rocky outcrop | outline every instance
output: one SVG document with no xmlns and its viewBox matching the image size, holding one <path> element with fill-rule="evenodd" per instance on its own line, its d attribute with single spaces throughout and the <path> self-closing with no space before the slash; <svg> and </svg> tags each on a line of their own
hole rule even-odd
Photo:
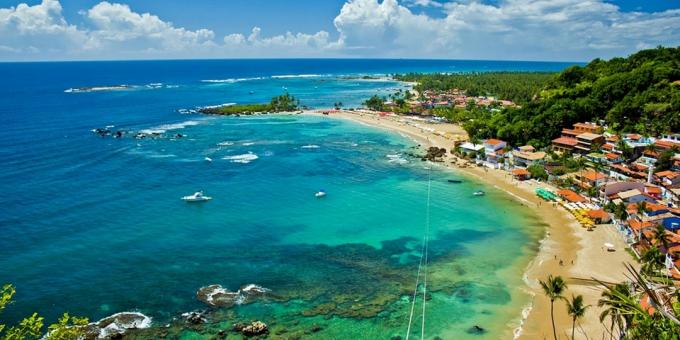
<svg viewBox="0 0 680 340">
<path fill-rule="evenodd" d="M 236 305 L 251 303 L 255 300 L 268 294 L 269 290 L 265 288 L 252 284 L 243 287 L 235 292 L 230 291 L 220 285 L 216 284 L 200 288 L 197 293 L 197 299 L 211 306 L 218 307 L 229 307 Z"/>
<path fill-rule="evenodd" d="M 269 332 L 268 326 L 264 323 L 260 321 L 254 321 L 250 324 L 240 323 L 234 324 L 233 329 L 234 331 L 239 332 L 245 336 L 249 337 L 265 335 Z"/>
<path fill-rule="evenodd" d="M 96 322 L 88 324 L 85 328 L 85 339 L 120 339 L 128 330 L 149 328 L 152 322 L 151 318 L 143 314 L 135 312 L 124 312 L 122 313 L 118 313 L 102 319 Z"/>
<path fill-rule="evenodd" d="M 422 157 L 422 161 L 442 162 L 442 158 L 446 155 L 446 148 L 430 147 L 427 151 L 426 155 Z"/>
</svg>

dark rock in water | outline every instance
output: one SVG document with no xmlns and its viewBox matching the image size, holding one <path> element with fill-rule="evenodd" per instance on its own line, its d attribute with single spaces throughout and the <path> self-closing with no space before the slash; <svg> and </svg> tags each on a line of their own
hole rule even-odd
<svg viewBox="0 0 680 340">
<path fill-rule="evenodd" d="M 445 156 L 446 154 L 446 148 L 431 147 L 430 148 L 429 147 L 425 156 L 423 156 L 422 160 L 425 161 L 441 162 L 442 160 L 441 158 Z"/>
<path fill-rule="evenodd" d="M 311 332 L 314 333 L 318 332 L 322 330 L 322 327 L 320 325 L 316 324 L 314 324 L 310 329 Z"/>
<path fill-rule="evenodd" d="M 394 335 L 396 336 L 393 336 L 389 339 L 394 340 L 402 340 L 402 336 L 398 335 Z"/>
<path fill-rule="evenodd" d="M 474 325 L 474 326 L 470 328 L 466 331 L 468 334 L 479 335 L 486 333 L 486 330 L 483 328 L 477 325 Z"/>
<path fill-rule="evenodd" d="M 196 325 L 205 323 L 207 322 L 207 318 L 206 316 L 207 312 L 206 311 L 194 312 L 196 311 L 182 314 L 182 317 L 190 324 Z"/>
<path fill-rule="evenodd" d="M 85 338 L 108 339 L 122 339 L 124 334 L 131 329 L 143 329 L 151 326 L 151 318 L 140 313 L 132 312 L 126 312 L 122 313 L 118 313 L 102 319 L 96 322 L 88 324 L 85 328 Z"/>
<path fill-rule="evenodd" d="M 255 285 L 251 284 L 242 288 L 235 292 L 230 291 L 220 285 L 212 285 L 200 288 L 197 293 L 197 299 L 209 305 L 217 307 L 230 307 L 236 304 L 246 304 L 252 302 L 256 299 L 261 297 L 269 293 L 268 289 Z"/>
<path fill-rule="evenodd" d="M 264 323 L 260 321 L 253 321 L 251 324 L 239 323 L 233 325 L 233 330 L 242 334 L 248 337 L 263 335 L 267 334 L 269 330 L 268 331 L 268 326 Z"/>
</svg>

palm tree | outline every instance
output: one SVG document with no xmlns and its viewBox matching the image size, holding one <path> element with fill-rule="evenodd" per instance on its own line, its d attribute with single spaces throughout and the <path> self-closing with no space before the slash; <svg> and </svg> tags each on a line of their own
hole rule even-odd
<svg viewBox="0 0 680 340">
<path fill-rule="evenodd" d="M 605 287 L 598 302 L 598 307 L 605 307 L 598 319 L 602 322 L 608 317 L 611 319 L 610 338 L 614 336 L 613 332 L 615 327 L 618 331 L 620 335 L 629 324 L 632 319 L 632 314 L 629 310 L 631 306 L 636 306 L 637 302 L 631 293 L 629 286 L 623 283 L 612 285 L 602 285 Z"/>
<path fill-rule="evenodd" d="M 668 251 L 669 246 L 672 241 L 672 237 L 666 233 L 666 230 L 663 225 L 659 224 L 658 224 L 655 229 L 654 234 L 655 239 L 659 242 L 665 251 Z M 659 243 L 657 243 L 658 247 Z"/>
<path fill-rule="evenodd" d="M 658 275 L 659 270 L 663 269 L 665 264 L 665 255 L 660 251 L 658 247 L 654 246 L 650 248 L 650 249 L 643 253 L 640 259 L 642 263 L 642 272 L 651 277 Z"/>
<path fill-rule="evenodd" d="M 590 306 L 588 305 L 584 305 L 583 300 L 583 295 L 574 296 L 572 295 L 571 301 L 567 300 L 567 311 L 568 315 L 572 317 L 572 334 L 571 336 L 572 340 L 575 340 L 574 333 L 575 329 L 576 321 L 584 316 L 586 311 Z"/>
<path fill-rule="evenodd" d="M 549 275 L 546 281 L 538 280 L 546 296 L 550 298 L 551 306 L 550 313 L 551 311 L 551 319 L 554 336 L 554 339 L 557 340 L 556 330 L 554 318 L 554 304 L 555 300 L 559 299 L 563 299 L 562 293 L 565 291 L 567 286 L 561 276 L 554 277 L 551 275 Z"/>
</svg>

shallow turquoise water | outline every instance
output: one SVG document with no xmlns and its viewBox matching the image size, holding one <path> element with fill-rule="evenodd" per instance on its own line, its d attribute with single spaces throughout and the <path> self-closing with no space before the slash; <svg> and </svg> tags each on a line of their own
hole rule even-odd
<svg viewBox="0 0 680 340">
<path fill-rule="evenodd" d="M 428 177 L 432 179 L 431 227 L 428 275 L 427 337 L 494 338 L 508 335 L 529 298 L 523 293 L 522 273 L 535 251 L 541 226 L 504 195 L 489 188 L 485 197 L 471 197 L 483 185 L 467 180 L 462 184 L 447 184 L 446 179 L 459 176 L 407 157 L 415 148 L 411 140 L 354 123 L 322 117 L 290 115 L 247 117 L 212 117 L 178 114 L 177 109 L 228 102 L 259 101 L 286 88 L 312 107 L 340 100 L 352 106 L 374 93 L 385 93 L 404 84 L 349 80 L 342 77 L 323 76 L 208 83 L 199 80 L 217 78 L 199 74 L 192 83 L 179 78 L 169 87 L 86 93 L 63 93 L 69 87 L 126 83 L 145 84 L 154 80 L 118 81 L 92 76 L 88 83 L 64 79 L 57 82 L 38 81 L 2 90 L 2 116 L 0 189 L 4 193 L 0 215 L 0 281 L 17 285 L 16 303 L 3 312 L 3 320 L 13 321 L 35 310 L 52 319 L 64 311 L 96 319 L 119 311 L 138 310 L 153 317 L 158 326 L 170 321 L 184 312 L 208 307 L 195 299 L 198 288 L 215 283 L 232 290 L 251 283 L 268 288 L 275 297 L 214 312 L 216 323 L 201 330 L 208 335 L 231 322 L 259 319 L 290 335 L 308 330 L 314 323 L 322 326 L 315 338 L 386 338 L 405 335 L 424 231 Z M 164 139 L 100 138 L 88 130 L 110 124 L 126 130 L 164 130 Z M 178 198 L 202 189 L 215 199 L 203 204 L 187 204 Z M 472 325 L 481 325 L 489 331 L 480 337 L 466 332 Z M 188 338 L 200 337 L 198 332 L 173 330 Z M 317 200 L 313 194 L 323 187 L 329 196 Z M 420 298 L 414 316 L 419 331 Z M 31 96 L 40 100 L 16 100 Z M 180 132 L 184 138 L 170 138 Z"/>
</svg>

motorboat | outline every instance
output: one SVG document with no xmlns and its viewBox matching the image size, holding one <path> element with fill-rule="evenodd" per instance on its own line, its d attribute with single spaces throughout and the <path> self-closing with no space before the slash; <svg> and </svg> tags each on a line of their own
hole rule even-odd
<svg viewBox="0 0 680 340">
<path fill-rule="evenodd" d="M 205 161 L 210 162 L 214 161 L 211 159 L 213 158 L 208 157 L 205 157 Z"/>
<path fill-rule="evenodd" d="M 323 190 L 321 190 L 316 193 L 315 192 L 315 197 L 317 198 L 321 198 L 326 196 L 327 195 L 325 191 Z"/>
<path fill-rule="evenodd" d="M 484 196 L 485 194 L 485 192 L 480 190 L 475 192 L 474 191 L 473 196 Z"/>
<path fill-rule="evenodd" d="M 204 195 L 202 191 L 198 191 L 200 192 L 197 192 L 192 195 L 182 197 L 181 199 L 187 202 L 200 202 L 207 201 L 212 199 L 212 197 L 206 196 Z"/>
</svg>

